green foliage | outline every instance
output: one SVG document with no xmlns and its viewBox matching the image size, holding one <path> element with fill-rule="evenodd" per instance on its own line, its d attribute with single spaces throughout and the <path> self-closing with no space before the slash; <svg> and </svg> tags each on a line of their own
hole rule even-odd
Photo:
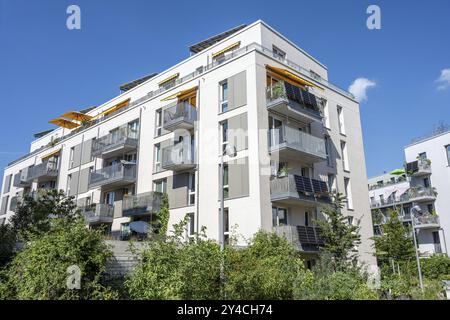
<svg viewBox="0 0 450 320">
<path fill-rule="evenodd" d="M 15 234 L 12 229 L 9 225 L 0 225 L 0 268 L 4 266 L 10 261 L 13 256 L 15 247 L 16 238 Z"/>
<path fill-rule="evenodd" d="M 379 264 L 383 274 L 388 275 L 395 273 L 399 269 L 395 266 L 399 266 L 402 273 L 407 272 L 408 266 L 415 261 L 414 245 L 411 234 L 411 230 L 405 227 L 398 217 L 398 212 L 391 210 L 389 213 L 389 218 L 385 224 L 383 224 L 383 235 L 374 237 L 373 239 L 375 243 L 376 255 Z"/>
<path fill-rule="evenodd" d="M 106 261 L 112 254 L 102 240 L 101 233 L 86 229 L 83 221 L 79 220 L 68 223 L 66 219 L 54 218 L 51 224 L 51 229 L 44 233 L 37 234 L 30 233 L 24 249 L 17 254 L 3 275 L 5 281 L 0 288 L 0 297 L 16 299 L 111 299 L 116 297 L 115 293 L 102 285 L 101 280 L 105 267 Z M 68 289 L 66 283 L 68 275 L 67 268 L 73 265 L 78 266 L 81 270 L 81 290 Z"/>
<path fill-rule="evenodd" d="M 332 204 L 322 208 L 322 213 L 326 219 L 324 220 L 317 220 L 316 223 L 322 230 L 321 234 L 324 243 L 320 249 L 325 254 L 332 257 L 335 264 L 335 268 L 339 268 L 344 267 L 350 261 L 355 261 L 357 257 L 357 250 L 355 247 L 360 244 L 359 226 L 351 225 L 348 222 L 347 218 L 342 213 L 344 198 L 341 194 L 338 193 L 333 196 L 334 200 Z"/>
<path fill-rule="evenodd" d="M 152 223 L 154 233 L 162 236 L 166 236 L 168 228 L 169 218 L 170 218 L 169 203 L 168 195 L 165 192 L 162 196 L 160 208 L 159 212 L 156 214 L 155 219 Z"/>
<path fill-rule="evenodd" d="M 421 267 L 422 273 L 424 277 L 430 280 L 450 280 L 450 258 L 446 255 L 432 255 L 430 258 L 421 259 Z"/>
<path fill-rule="evenodd" d="M 10 221 L 13 229 L 17 234 L 20 239 L 26 241 L 34 235 L 41 234 L 48 232 L 51 228 L 51 221 L 55 218 L 59 218 L 63 219 L 68 223 L 73 222 L 79 215 L 76 205 L 73 200 L 73 197 L 66 197 L 63 191 L 51 190 L 38 192 L 37 196 L 29 195 L 24 195 L 23 200 L 17 205 L 16 213 L 12 216 Z"/>
<path fill-rule="evenodd" d="M 225 276 L 225 295 L 227 299 L 292 299 L 295 284 L 304 271 L 304 265 L 294 248 L 287 242 L 285 238 L 280 237 L 273 233 L 260 232 L 255 235 L 251 244 L 246 248 L 238 250 L 228 247 L 226 253 Z"/>
<path fill-rule="evenodd" d="M 378 293 L 367 285 L 367 275 L 358 268 L 352 266 L 348 266 L 335 271 L 334 266 L 334 261 L 323 254 L 317 266 L 314 267 L 312 271 L 308 271 L 302 274 L 295 289 L 294 299 L 309 300 L 376 300 L 379 298 Z"/>
</svg>

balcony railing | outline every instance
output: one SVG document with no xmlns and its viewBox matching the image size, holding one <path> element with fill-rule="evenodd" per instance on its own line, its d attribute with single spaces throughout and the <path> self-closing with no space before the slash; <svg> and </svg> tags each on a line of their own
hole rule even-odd
<svg viewBox="0 0 450 320">
<path fill-rule="evenodd" d="M 197 109 L 193 106 L 186 102 L 178 103 L 171 106 L 164 110 L 163 125 L 164 129 L 169 131 L 173 131 L 178 128 L 187 129 L 192 129 L 197 118 Z"/>
<path fill-rule="evenodd" d="M 127 127 L 123 127 L 100 138 L 93 141 L 92 148 L 92 155 L 95 156 L 106 155 L 111 156 L 111 151 L 120 151 L 121 153 L 125 153 L 138 147 L 138 132 L 132 131 Z"/>
<path fill-rule="evenodd" d="M 286 149 L 289 151 L 293 151 L 297 153 L 296 155 L 301 154 L 303 159 L 312 161 L 313 162 L 319 162 L 327 159 L 325 144 L 325 140 L 311 135 L 301 131 L 298 129 L 285 125 L 280 129 L 271 129 L 269 132 L 272 152 L 274 151 Z"/>
<path fill-rule="evenodd" d="M 322 121 L 322 114 L 319 107 L 319 102 L 315 95 L 296 86 L 295 86 L 282 81 L 274 85 L 266 88 L 267 108 L 292 117 L 305 122 L 309 123 L 313 121 Z M 286 86 L 289 86 L 290 90 L 286 90 Z"/>
<path fill-rule="evenodd" d="M 18 188 L 27 187 L 31 185 L 30 181 L 27 181 L 27 176 L 28 170 L 26 169 L 24 169 L 20 172 L 14 175 L 13 184 L 14 187 Z"/>
<path fill-rule="evenodd" d="M 136 176 L 136 164 L 126 164 L 118 163 L 112 165 L 108 167 L 103 168 L 91 173 L 90 178 L 89 184 L 90 188 L 107 185 L 122 185 L 131 183 L 135 182 Z"/>
<path fill-rule="evenodd" d="M 162 149 L 162 160 L 161 165 L 163 169 L 176 171 L 189 169 L 195 167 L 194 157 L 194 153 L 190 144 L 184 143 L 178 143 L 178 144 L 166 147 Z"/>
<path fill-rule="evenodd" d="M 56 178 L 56 177 L 58 173 L 58 166 L 56 162 L 47 162 L 47 161 L 40 164 L 33 166 L 29 168 L 28 169 L 26 181 L 29 182 L 40 179 L 41 178 Z"/>
<path fill-rule="evenodd" d="M 272 201 L 304 202 L 308 204 L 321 202 L 322 203 L 330 203 L 331 201 L 326 182 L 296 175 L 290 174 L 286 176 L 272 179 L 270 183 L 271 197 Z"/>
<path fill-rule="evenodd" d="M 400 196 L 391 196 L 386 199 L 374 200 L 371 201 L 371 208 L 387 207 L 410 202 L 431 201 L 435 200 L 436 196 L 436 192 L 431 188 L 410 188 L 409 190 Z"/>
<path fill-rule="evenodd" d="M 136 216 L 154 213 L 159 212 L 162 198 L 162 193 L 156 192 L 148 192 L 142 194 L 126 196 L 123 199 L 122 206 L 123 216 Z"/>
<path fill-rule="evenodd" d="M 369 190 L 373 190 L 385 187 L 402 183 L 407 181 L 406 177 L 402 176 L 399 177 L 393 181 L 387 181 L 380 183 L 374 184 L 369 186 Z"/>
<path fill-rule="evenodd" d="M 81 211 L 84 216 L 86 221 L 88 224 L 103 223 L 112 223 L 114 215 L 114 206 L 109 204 L 94 204 L 80 208 Z"/>
<path fill-rule="evenodd" d="M 309 226 L 294 226 L 288 225 L 286 226 L 280 226 L 274 227 L 274 231 L 277 235 L 285 237 L 287 241 L 294 245 L 298 250 L 306 252 L 318 252 L 321 244 L 323 244 L 323 240 L 321 234 L 321 230 L 319 227 Z"/>
<path fill-rule="evenodd" d="M 415 216 L 414 219 L 414 223 L 416 228 L 438 228 L 440 224 L 439 216 L 435 215 L 427 214 L 422 214 L 424 215 Z"/>
<path fill-rule="evenodd" d="M 424 159 L 420 159 L 412 162 L 406 163 L 405 168 L 407 173 L 412 176 L 418 176 L 427 175 L 431 174 L 431 164 L 429 160 L 428 159 Z"/>
</svg>

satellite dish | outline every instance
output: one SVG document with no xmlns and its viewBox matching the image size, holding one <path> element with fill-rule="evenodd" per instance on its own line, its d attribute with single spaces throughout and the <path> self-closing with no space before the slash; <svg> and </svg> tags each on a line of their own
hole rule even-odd
<svg viewBox="0 0 450 320">
<path fill-rule="evenodd" d="M 134 221 L 129 224 L 130 229 L 138 233 L 144 234 L 148 233 L 148 231 L 150 227 L 148 223 L 144 221 Z"/>
<path fill-rule="evenodd" d="M 227 143 L 225 150 L 225 154 L 230 157 L 234 157 L 236 154 L 236 150 L 235 146 L 228 144 Z"/>
</svg>

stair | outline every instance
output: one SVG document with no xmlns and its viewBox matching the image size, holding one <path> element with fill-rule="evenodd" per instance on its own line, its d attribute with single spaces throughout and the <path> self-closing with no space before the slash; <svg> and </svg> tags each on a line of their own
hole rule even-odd
<svg viewBox="0 0 450 320">
<path fill-rule="evenodd" d="M 106 240 L 105 239 L 105 243 L 110 246 L 113 253 L 113 257 L 107 262 L 106 267 L 106 272 L 107 276 L 113 278 L 122 277 L 132 272 L 134 268 L 138 262 L 138 257 L 130 251 L 130 241 Z M 133 242 L 133 246 L 139 251 L 142 247 L 143 243 L 141 242 Z"/>
</svg>

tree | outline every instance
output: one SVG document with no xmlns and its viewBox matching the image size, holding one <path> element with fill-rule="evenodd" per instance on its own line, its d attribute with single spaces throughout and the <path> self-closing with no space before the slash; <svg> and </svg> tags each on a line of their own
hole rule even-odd
<svg viewBox="0 0 450 320">
<path fill-rule="evenodd" d="M 112 256 L 111 252 L 103 241 L 100 232 L 87 229 L 83 220 L 77 219 L 70 223 L 61 218 L 53 218 L 48 231 L 40 233 L 30 233 L 23 249 L 14 258 L 6 271 L 0 276 L 5 279 L 0 289 L 0 297 L 11 299 L 31 299 L 35 300 L 46 299 L 111 299 L 118 296 L 101 282 L 105 269 L 106 260 Z M 71 289 L 67 286 L 68 270 L 72 266 L 76 266 L 81 270 L 80 289 Z"/>
<path fill-rule="evenodd" d="M 63 191 L 51 190 L 47 191 L 41 191 L 37 194 L 32 195 L 28 194 L 24 195 L 23 200 L 19 202 L 15 213 L 11 218 L 10 221 L 13 231 L 17 234 L 19 240 L 27 240 L 33 235 L 40 234 L 50 231 L 52 219 L 57 218 L 64 219 L 67 223 L 71 223 L 80 215 L 76 205 L 73 200 L 73 197 L 67 197 Z"/>
<path fill-rule="evenodd" d="M 421 259 L 421 269 L 424 277 L 430 280 L 450 280 L 450 258 L 446 255 L 436 254 L 426 259 Z"/>
<path fill-rule="evenodd" d="M 408 264 L 415 263 L 415 250 L 410 228 L 405 227 L 403 223 L 399 220 L 397 211 L 393 210 L 388 212 L 389 219 L 382 226 L 383 231 L 382 235 L 374 237 L 376 257 L 383 274 L 385 275 L 398 273 L 398 272 L 401 267 L 401 272 L 407 272 Z"/>
<path fill-rule="evenodd" d="M 349 224 L 348 219 L 342 213 L 343 203 L 345 198 L 337 192 L 333 197 L 333 202 L 331 205 L 322 207 L 322 213 L 325 217 L 325 220 L 316 220 L 316 224 L 321 228 L 321 236 L 323 240 L 323 243 L 320 247 L 321 252 L 332 257 L 336 269 L 343 267 L 350 261 L 356 261 L 358 251 L 356 248 L 360 243 L 359 226 L 355 225 Z"/>
<path fill-rule="evenodd" d="M 155 219 L 152 223 L 154 233 L 163 236 L 163 237 L 167 235 L 168 225 L 170 216 L 168 195 L 165 192 L 162 196 L 159 212 L 156 214 Z"/>
<path fill-rule="evenodd" d="M 15 246 L 16 238 L 15 234 L 10 226 L 11 225 L 0 225 L 0 268 L 4 267 L 11 259 L 13 257 Z"/>
</svg>

